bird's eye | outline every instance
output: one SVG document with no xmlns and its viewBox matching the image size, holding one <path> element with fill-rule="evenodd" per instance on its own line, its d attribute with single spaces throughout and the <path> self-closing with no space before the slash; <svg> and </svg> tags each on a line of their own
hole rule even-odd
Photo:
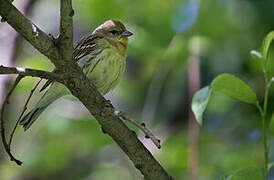
<svg viewBox="0 0 274 180">
<path fill-rule="evenodd" d="M 119 32 L 116 30 L 111 30 L 110 33 L 114 35 L 118 34 Z"/>
</svg>

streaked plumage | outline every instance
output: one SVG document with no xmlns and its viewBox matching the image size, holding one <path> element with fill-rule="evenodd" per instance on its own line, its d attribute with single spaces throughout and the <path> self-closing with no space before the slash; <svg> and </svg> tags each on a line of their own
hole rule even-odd
<svg viewBox="0 0 274 180">
<path fill-rule="evenodd" d="M 103 24 L 96 28 L 91 35 L 80 40 L 76 45 L 74 49 L 73 56 L 75 60 L 89 79 L 93 82 L 101 93 L 105 94 L 116 86 L 125 68 L 126 50 L 127 49 L 128 37 L 132 35 L 132 33 L 126 30 L 125 26 L 121 22 L 112 20 L 108 20 Z M 26 131 L 39 116 L 52 102 L 61 97 L 65 95 L 70 93 L 68 89 L 63 85 L 59 83 L 47 81 L 41 90 L 45 89 L 45 88 L 51 84 L 49 88 L 45 93 L 40 100 L 35 106 L 28 114 L 24 116 L 20 124 L 22 125 Z"/>
</svg>

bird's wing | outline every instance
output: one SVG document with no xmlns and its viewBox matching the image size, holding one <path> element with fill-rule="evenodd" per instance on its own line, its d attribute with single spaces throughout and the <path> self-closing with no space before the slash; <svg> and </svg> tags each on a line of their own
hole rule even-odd
<svg viewBox="0 0 274 180">
<path fill-rule="evenodd" d="M 97 49 L 96 45 L 97 46 L 96 42 L 97 40 L 102 38 L 103 37 L 99 36 L 90 35 L 90 36 L 82 38 L 77 44 L 74 49 L 73 56 L 73 57 L 75 60 L 76 61 L 80 60 L 80 59 L 89 54 L 91 54 Z"/>
<path fill-rule="evenodd" d="M 82 38 L 82 39 L 78 41 L 74 49 L 73 55 L 73 59 L 76 61 L 80 61 L 79 60 L 87 55 L 92 54 L 95 56 L 97 54 L 101 52 L 99 48 L 95 47 L 97 46 L 96 42 L 97 40 L 102 38 L 103 37 L 99 36 L 90 35 L 90 36 Z M 48 80 L 40 90 L 40 92 L 47 88 L 50 84 L 51 84 L 52 80 Z M 55 72 L 56 72 L 56 70 L 52 71 Z"/>
</svg>

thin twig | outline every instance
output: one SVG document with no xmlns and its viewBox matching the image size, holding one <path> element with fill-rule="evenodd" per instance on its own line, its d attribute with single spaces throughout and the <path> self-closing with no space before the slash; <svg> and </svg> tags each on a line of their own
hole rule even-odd
<svg viewBox="0 0 274 180">
<path fill-rule="evenodd" d="M 1 132 L 2 142 L 4 146 L 6 152 L 7 152 L 11 159 L 11 161 L 15 161 L 17 165 L 21 165 L 22 163 L 21 161 L 16 159 L 12 154 L 6 140 L 5 134 L 4 121 L 4 111 L 6 104 L 10 103 L 8 102 L 9 98 L 16 87 L 20 81 L 24 76 L 20 75 L 18 75 L 16 79 L 14 84 L 9 92 L 6 97 L 3 103 L 1 111 L 1 120 L 0 118 L 1 124 Z"/>
<path fill-rule="evenodd" d="M 27 100 L 19 117 L 15 124 L 13 129 L 10 135 L 9 143 L 8 145 L 9 149 L 10 149 L 13 137 L 16 129 L 23 115 L 27 109 L 27 106 L 34 92 L 35 91 L 42 80 L 42 77 L 36 84 L 32 90 L 31 90 Z"/>
<path fill-rule="evenodd" d="M 160 140 L 156 138 L 150 130 L 145 127 L 145 123 L 140 123 L 129 117 L 120 111 L 115 111 L 115 114 L 120 118 L 129 122 L 137 127 L 145 133 L 145 137 L 148 138 L 150 138 L 154 144 L 155 144 L 158 149 L 162 148 L 161 147 Z"/>
<path fill-rule="evenodd" d="M 0 75 L 3 74 L 18 74 L 24 76 L 40 77 L 41 78 L 53 80 L 60 82 L 62 82 L 63 78 L 62 74 L 58 74 L 54 72 L 50 72 L 39 70 L 32 69 L 19 67 L 6 67 L 2 65 L 0 65 Z"/>
</svg>

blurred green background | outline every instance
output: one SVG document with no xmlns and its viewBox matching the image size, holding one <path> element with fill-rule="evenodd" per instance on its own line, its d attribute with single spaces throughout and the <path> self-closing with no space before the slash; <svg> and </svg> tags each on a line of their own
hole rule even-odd
<svg viewBox="0 0 274 180">
<path fill-rule="evenodd" d="M 190 148 L 189 127 L 189 110 L 193 87 L 202 87 L 208 85 L 219 73 L 231 73 L 245 80 L 254 90 L 262 102 L 264 90 L 263 76 L 260 62 L 251 57 L 250 52 L 253 48 L 259 51 L 264 37 L 270 31 L 274 29 L 274 0 L 266 0 L 137 0 L 73 0 L 74 13 L 74 35 L 75 42 L 92 31 L 96 27 L 108 19 L 121 20 L 134 35 L 129 42 L 126 72 L 117 88 L 105 97 L 111 100 L 117 109 L 125 112 L 138 121 L 145 122 L 162 142 L 162 149 L 158 150 L 149 140 L 145 139 L 143 133 L 138 133 L 141 140 L 161 164 L 176 180 L 191 179 L 192 168 L 198 169 L 197 180 L 218 180 L 221 176 L 230 174 L 242 168 L 250 166 L 263 169 L 263 150 L 260 115 L 255 107 L 241 103 L 219 94 L 214 94 L 205 113 L 203 127 L 191 129 L 199 137 L 194 148 Z M 24 164 L 20 167 L 9 160 L 1 145 L 0 154 L 0 180 L 46 180 L 50 179 L 67 180 L 141 180 L 142 176 L 110 137 L 102 133 L 99 125 L 90 115 L 83 105 L 71 97 L 65 97 L 52 104 L 28 132 L 24 132 L 21 127 L 17 130 L 12 147 L 13 152 Z M 53 69 L 53 65 L 27 42 L 17 37 L 15 45 L 7 43 L 13 34 L 7 23 L 0 23 L 0 64 L 10 65 L 40 69 L 49 71 Z M 54 36 L 58 36 L 59 16 L 59 0 L 14 0 L 16 7 L 23 7 L 28 2 L 27 16 L 43 30 Z M 29 92 L 38 80 L 34 78 L 25 78 L 20 84 L 12 98 L 6 116 L 8 130 L 10 130 L 22 109 Z M 274 46 L 271 46 L 270 53 L 271 67 L 270 71 L 274 76 Z M 270 90 L 269 110 L 274 110 L 274 88 Z M 7 92 L 4 86 L 10 87 L 10 79 L 1 83 L 1 97 Z M 273 133 L 270 143 L 270 159 L 274 162 Z M 9 61 L 5 57 L 8 48 L 13 52 Z M 269 178 L 274 180 L 274 167 Z M 32 100 L 37 101 L 38 93 Z M 190 165 L 193 160 L 198 164 Z M 194 156 L 190 151 L 198 152 Z M 130 125 L 133 130 L 139 131 Z"/>
</svg>

